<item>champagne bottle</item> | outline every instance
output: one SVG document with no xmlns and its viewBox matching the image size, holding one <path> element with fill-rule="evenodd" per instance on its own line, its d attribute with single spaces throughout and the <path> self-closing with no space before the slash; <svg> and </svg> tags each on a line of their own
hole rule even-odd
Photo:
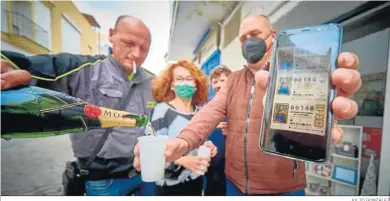
<svg viewBox="0 0 390 201">
<path fill-rule="evenodd" d="M 7 90 L 1 91 L 1 138 L 7 139 L 14 138 L 37 138 L 81 132 L 92 129 L 108 128 L 113 127 L 146 127 L 148 124 L 148 117 L 144 115 L 140 115 L 132 114 L 128 112 L 115 110 L 90 104 L 80 99 L 58 92 L 42 88 L 30 86 L 24 86 Z"/>
</svg>

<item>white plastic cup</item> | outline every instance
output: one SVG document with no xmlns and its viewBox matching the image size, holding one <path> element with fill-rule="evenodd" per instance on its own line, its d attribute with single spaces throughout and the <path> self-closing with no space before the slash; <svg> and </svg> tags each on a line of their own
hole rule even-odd
<svg viewBox="0 0 390 201">
<path fill-rule="evenodd" d="M 211 149 L 208 147 L 204 145 L 203 145 L 199 147 L 198 150 L 198 156 L 203 157 L 209 158 L 211 154 Z"/>
<path fill-rule="evenodd" d="M 140 163 L 141 167 L 141 177 L 144 182 L 154 182 L 164 178 L 165 168 L 165 156 L 164 154 L 167 142 L 168 136 L 158 135 L 156 136 L 143 136 L 136 138 L 139 142 Z"/>
<path fill-rule="evenodd" d="M 198 150 L 198 156 L 201 157 L 210 158 L 211 153 L 211 149 L 208 147 L 204 145 L 203 145 L 199 147 Z M 206 173 L 202 171 L 201 171 L 196 172 L 200 175 L 204 175 Z M 205 169 L 207 168 L 203 166 L 202 168 Z"/>
</svg>

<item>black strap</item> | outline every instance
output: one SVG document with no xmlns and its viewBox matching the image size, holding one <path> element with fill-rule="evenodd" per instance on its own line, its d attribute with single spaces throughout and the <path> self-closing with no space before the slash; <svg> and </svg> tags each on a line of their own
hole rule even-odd
<svg viewBox="0 0 390 201">
<path fill-rule="evenodd" d="M 83 175 L 88 175 L 89 173 L 89 171 L 87 170 L 95 159 L 97 155 L 103 146 L 109 135 L 112 132 L 113 128 L 107 128 L 105 132 L 103 136 L 102 136 L 94 150 L 88 159 L 84 167 L 82 169 L 81 167 L 80 174 Z M 134 91 L 133 86 L 136 84 L 132 84 L 134 85 L 131 85 L 129 92 L 125 98 L 121 99 L 120 108 L 118 109 L 125 110 L 128 103 L 129 103 Z"/>
</svg>

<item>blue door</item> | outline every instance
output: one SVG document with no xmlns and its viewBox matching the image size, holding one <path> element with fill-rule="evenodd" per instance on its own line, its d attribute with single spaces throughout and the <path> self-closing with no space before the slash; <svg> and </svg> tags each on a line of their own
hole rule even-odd
<svg viewBox="0 0 390 201">
<path fill-rule="evenodd" d="M 208 57 L 206 61 L 202 64 L 201 69 L 202 70 L 204 71 L 208 78 L 210 76 L 210 72 L 216 67 L 219 65 L 220 65 L 220 50 L 217 50 L 213 52 L 211 56 Z M 210 84 L 209 91 L 209 100 L 211 100 L 214 96 L 215 95 L 211 85 Z"/>
</svg>

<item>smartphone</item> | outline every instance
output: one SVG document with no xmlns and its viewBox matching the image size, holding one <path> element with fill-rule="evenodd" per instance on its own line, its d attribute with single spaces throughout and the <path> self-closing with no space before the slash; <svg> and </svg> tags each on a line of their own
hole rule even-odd
<svg viewBox="0 0 390 201">
<path fill-rule="evenodd" d="M 279 32 L 275 39 L 273 52 L 271 61 L 270 74 L 265 102 L 259 145 L 264 152 L 275 155 L 296 160 L 322 163 L 328 160 L 331 131 L 333 124 L 333 117 L 331 107 L 331 103 L 335 96 L 336 91 L 331 81 L 331 74 L 337 67 L 337 58 L 341 51 L 342 37 L 342 27 L 338 24 L 327 24 L 321 25 L 291 29 Z"/>
</svg>

